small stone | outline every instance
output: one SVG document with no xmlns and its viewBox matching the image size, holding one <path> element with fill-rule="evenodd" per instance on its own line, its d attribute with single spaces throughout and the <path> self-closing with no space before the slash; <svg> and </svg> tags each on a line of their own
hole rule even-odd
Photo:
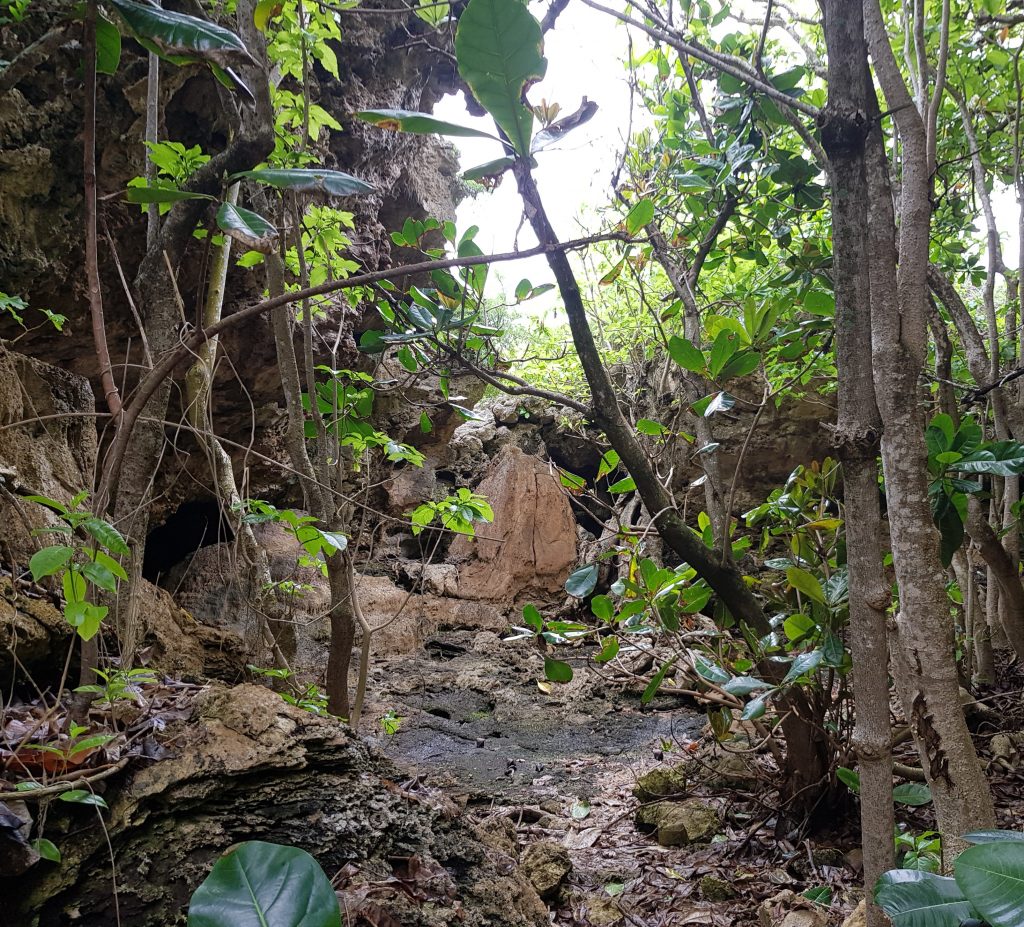
<svg viewBox="0 0 1024 927">
<path fill-rule="evenodd" d="M 657 841 L 662 846 L 683 846 L 693 843 L 709 840 L 718 830 L 720 823 L 717 809 L 699 800 L 692 800 L 681 803 L 664 803 L 660 806 L 662 810 L 657 823 Z"/>
<path fill-rule="evenodd" d="M 737 893 L 734 887 L 729 882 L 710 875 L 700 878 L 699 886 L 702 899 L 713 902 L 723 902 L 736 897 Z"/>
<path fill-rule="evenodd" d="M 485 739 L 481 737 L 476 739 L 476 748 L 483 748 L 485 745 Z"/>
<path fill-rule="evenodd" d="M 553 799 L 546 799 L 548 800 L 541 801 L 539 805 L 540 809 L 552 815 L 559 815 L 562 811 L 561 803 Z"/>
<path fill-rule="evenodd" d="M 549 902 L 556 900 L 565 881 L 572 870 L 572 865 L 568 850 L 564 847 L 552 841 L 544 840 L 529 846 L 523 854 L 521 866 L 523 873 L 542 899 Z"/>
<path fill-rule="evenodd" d="M 588 921 L 596 927 L 610 927 L 623 919 L 623 914 L 615 900 L 605 895 L 589 895 L 586 903 Z"/>
<path fill-rule="evenodd" d="M 660 766 L 639 777 L 633 789 L 634 796 L 643 800 L 649 800 L 655 798 L 682 797 L 686 790 L 686 780 L 685 773 L 680 767 L 672 767 Z"/>
</svg>

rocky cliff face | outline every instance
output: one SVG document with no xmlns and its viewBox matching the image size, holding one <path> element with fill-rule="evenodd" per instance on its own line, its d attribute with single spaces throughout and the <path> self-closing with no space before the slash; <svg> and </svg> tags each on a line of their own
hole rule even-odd
<svg viewBox="0 0 1024 927">
<path fill-rule="evenodd" d="M 5 230 L 0 240 L 0 291 L 25 298 L 29 305 L 66 315 L 69 321 L 63 334 L 44 324 L 26 334 L 5 314 L 0 312 L 0 338 L 20 335 L 19 350 L 88 379 L 99 396 L 98 368 L 91 341 L 85 284 L 82 180 L 80 46 L 73 28 L 53 54 L 0 99 L 0 218 Z M 324 167 L 346 171 L 375 185 L 374 194 L 337 203 L 355 215 L 351 256 L 371 270 L 396 260 L 388 233 L 409 217 L 451 219 L 462 190 L 456 159 L 448 145 L 435 138 L 379 131 L 353 119 L 351 113 L 370 106 L 429 110 L 442 94 L 456 90 L 455 65 L 443 38 L 425 37 L 426 27 L 418 18 L 352 14 L 343 16 L 343 40 L 334 48 L 341 68 L 338 81 L 316 66 L 309 87 L 310 95 L 340 123 L 320 151 Z M 130 390 L 144 357 L 137 322 L 133 279 L 145 246 L 145 218 L 141 209 L 122 200 L 128 181 L 144 173 L 143 137 L 147 60 L 132 40 L 126 40 L 118 73 L 98 77 L 98 192 L 100 204 L 100 262 L 107 333 L 116 381 Z M 215 386 L 214 419 L 236 460 L 249 468 L 253 494 L 279 498 L 289 492 L 293 480 L 267 461 L 282 459 L 280 389 L 269 322 L 260 320 L 224 337 Z M 233 106 L 205 67 L 161 65 L 161 138 L 214 153 L 225 146 L 231 123 L 224 106 Z M 205 457 L 188 434 L 168 432 L 178 452 L 167 457 L 156 489 L 155 524 L 184 502 L 205 496 L 200 487 L 210 483 Z M 175 274 L 184 304 L 183 325 L 196 321 L 209 245 L 197 240 Z M 261 268 L 231 274 L 224 314 L 259 297 L 265 285 Z M 338 299 L 323 327 L 331 342 L 339 326 L 357 364 L 351 330 L 360 326 L 360 314 Z M 0 59 L 8 59 L 46 27 L 46 20 L 30 18 L 20 30 L 0 30 Z M 35 327 L 40 318 L 30 311 L 27 319 Z"/>
</svg>

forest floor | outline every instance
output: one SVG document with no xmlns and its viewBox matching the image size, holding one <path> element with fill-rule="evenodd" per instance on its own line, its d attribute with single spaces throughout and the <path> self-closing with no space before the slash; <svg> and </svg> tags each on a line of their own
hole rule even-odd
<svg viewBox="0 0 1024 927">
<path fill-rule="evenodd" d="M 392 711 L 402 719 L 396 734 L 378 733 L 382 747 L 410 777 L 406 787 L 438 788 L 461 805 L 504 852 L 518 857 L 529 875 L 559 881 L 546 898 L 559 925 L 759 925 L 758 908 L 765 903 L 773 910 L 768 924 L 780 923 L 786 911 L 803 911 L 807 927 L 841 923 L 858 899 L 859 857 L 854 801 L 828 815 L 828 830 L 794 830 L 774 812 L 771 760 L 712 750 L 704 714 L 678 698 L 660 697 L 641 707 L 638 692 L 578 665 L 574 681 L 562 687 L 543 682 L 542 656 L 520 644 L 504 644 L 492 633 L 455 632 L 430 640 L 420 653 L 376 664 L 371 680 L 376 718 Z M 671 803 L 711 808 L 717 820 L 701 842 L 662 847 L 654 834 L 640 832 L 635 818 L 643 809 L 664 803 L 642 789 L 652 782 L 671 781 Z M 916 808 L 906 818 L 917 831 L 930 827 L 927 810 Z M 736 779 L 723 783 L 721 772 L 724 757 Z"/>
</svg>

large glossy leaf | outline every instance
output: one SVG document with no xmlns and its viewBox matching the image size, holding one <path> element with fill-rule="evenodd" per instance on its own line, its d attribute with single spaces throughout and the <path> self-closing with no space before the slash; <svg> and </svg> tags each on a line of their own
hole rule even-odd
<svg viewBox="0 0 1024 927">
<path fill-rule="evenodd" d="M 1008 841 L 973 846 L 956 858 L 955 869 L 956 883 L 982 917 L 993 927 L 1022 927 L 1024 923 L 1024 842 Z"/>
<path fill-rule="evenodd" d="M 210 874 L 192 896 L 188 916 L 188 927 L 341 927 L 340 908 L 330 882 L 315 859 L 303 850 L 259 841 L 250 841 L 239 845 L 228 851 L 214 866 Z"/>
<path fill-rule="evenodd" d="M 1019 842 L 1024 843 L 1024 832 L 1018 831 L 1009 831 L 994 829 L 990 830 L 976 831 L 963 836 L 963 840 L 972 844 L 979 844 L 997 842 Z"/>
<path fill-rule="evenodd" d="M 1001 441 L 991 443 L 962 457 L 952 468 L 962 472 L 977 473 L 987 473 L 1002 476 L 1011 476 L 1024 473 L 1024 445 L 1014 441 Z"/>
<path fill-rule="evenodd" d="M 110 4 L 140 41 L 158 53 L 172 59 L 201 59 L 226 68 L 232 64 L 248 62 L 252 60 L 246 47 L 239 37 L 229 30 L 203 19 L 128 0 L 109 0 Z"/>
<path fill-rule="evenodd" d="M 894 927 L 959 927 L 967 919 L 977 917 L 977 913 L 965 897 L 954 879 L 938 876 L 924 871 L 902 869 L 888 871 L 881 876 L 875 886 L 875 901 L 890 917 Z"/>
<path fill-rule="evenodd" d="M 216 218 L 218 227 L 246 248 L 264 253 L 272 253 L 276 248 L 279 234 L 275 226 L 259 214 L 227 202 L 219 207 Z"/>
<path fill-rule="evenodd" d="M 529 155 L 533 124 L 533 112 L 522 102 L 523 93 L 528 86 L 544 76 L 547 63 L 542 54 L 543 38 L 539 23 L 519 0 L 472 0 L 460 17 L 455 44 L 459 73 L 469 86 L 476 98 L 506 134 L 514 150 L 524 158 Z"/>
<path fill-rule="evenodd" d="M 390 109 L 368 110 L 357 112 L 356 117 L 379 127 L 413 134 L 438 134 L 446 136 L 487 138 L 496 140 L 494 135 L 483 131 L 437 119 L 427 114 L 414 111 Z"/>
<path fill-rule="evenodd" d="M 103 16 L 97 16 L 95 37 L 96 45 L 96 71 L 105 74 L 112 74 L 116 72 L 121 57 L 121 36 L 116 26 Z"/>
<path fill-rule="evenodd" d="M 346 173 L 335 171 L 305 168 L 283 169 L 267 169 L 245 171 L 234 175 L 232 179 L 245 177 L 279 189 L 286 189 L 306 193 L 316 193 L 336 197 L 368 194 L 375 190 L 373 186 Z"/>
</svg>

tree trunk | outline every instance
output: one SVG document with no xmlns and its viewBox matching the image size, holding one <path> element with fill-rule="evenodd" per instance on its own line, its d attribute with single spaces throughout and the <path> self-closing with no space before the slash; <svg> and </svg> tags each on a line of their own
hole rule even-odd
<svg viewBox="0 0 1024 927">
<path fill-rule="evenodd" d="M 959 835 L 994 823 L 993 801 L 961 710 L 950 610 L 939 553 L 939 536 L 932 519 L 928 498 L 924 421 L 918 398 L 918 380 L 926 361 L 929 239 L 931 213 L 930 180 L 933 155 L 924 115 L 914 105 L 893 55 L 878 0 L 865 0 L 865 30 L 874 67 L 896 121 L 903 149 L 898 264 L 888 170 L 876 104 L 869 113 L 875 129 L 869 134 L 866 164 L 870 207 L 873 353 L 876 394 L 883 424 L 881 448 L 894 562 L 900 599 L 895 635 L 899 650 L 897 683 L 933 797 L 940 830 L 951 859 L 963 847 Z"/>
<path fill-rule="evenodd" d="M 892 761 L 886 615 L 892 595 L 883 572 L 881 539 L 883 535 L 879 502 L 877 452 L 880 423 L 872 374 L 870 281 L 867 254 L 867 187 L 864 158 L 868 126 L 868 73 L 862 7 L 843 0 L 823 0 L 824 30 L 828 56 L 828 102 L 821 120 L 823 146 L 829 158 L 832 195 L 833 281 L 836 303 L 836 353 L 839 411 L 835 439 L 843 469 L 849 598 L 850 642 L 854 664 L 853 683 L 856 717 L 853 744 L 859 763 L 862 843 L 867 898 L 881 873 L 895 867 L 893 834 Z M 882 911 L 872 903 L 866 910 L 868 927 L 882 927 L 887 921 Z"/>
</svg>

